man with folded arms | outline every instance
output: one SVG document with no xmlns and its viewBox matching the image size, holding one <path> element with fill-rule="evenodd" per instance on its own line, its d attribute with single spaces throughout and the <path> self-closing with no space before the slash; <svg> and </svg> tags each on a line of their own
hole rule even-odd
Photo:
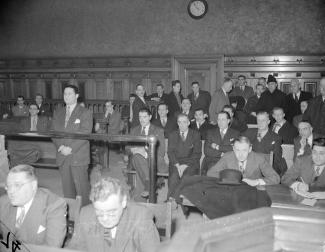
<svg viewBox="0 0 325 252">
<path fill-rule="evenodd" d="M 7 195 L 3 195 L 0 199 L 0 235 L 6 238 L 9 232 L 15 236 L 21 242 L 26 243 L 56 247 L 61 247 L 63 243 L 66 233 L 66 201 L 44 188 L 38 188 L 38 183 L 32 166 L 28 165 L 19 165 L 14 167 L 10 170 L 6 180 L 6 187 Z"/>
<path fill-rule="evenodd" d="M 218 177 L 221 170 L 228 169 L 232 169 L 241 171 L 243 175 L 243 181 L 251 186 L 266 185 L 278 184 L 280 182 L 280 178 L 278 174 L 274 171 L 272 167 L 266 158 L 265 155 L 253 152 L 251 144 L 248 138 L 243 136 L 240 136 L 234 140 L 233 151 L 227 153 L 221 158 L 219 162 L 208 171 L 207 175 L 213 177 Z"/>
<path fill-rule="evenodd" d="M 292 168 L 289 169 L 282 178 L 281 183 L 295 190 L 306 192 L 314 192 L 315 197 L 320 198 L 325 198 L 325 138 L 318 138 L 313 141 L 313 146 L 311 155 L 298 157 L 297 158 Z"/>
</svg>

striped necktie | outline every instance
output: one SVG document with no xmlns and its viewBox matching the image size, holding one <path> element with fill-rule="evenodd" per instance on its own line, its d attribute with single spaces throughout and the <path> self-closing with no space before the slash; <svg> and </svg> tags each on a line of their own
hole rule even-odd
<svg viewBox="0 0 325 252">
<path fill-rule="evenodd" d="M 15 228 L 16 227 L 18 229 L 20 228 L 23 222 L 25 215 L 25 209 L 23 205 L 21 208 L 20 214 L 17 219 L 16 222 Z"/>
</svg>

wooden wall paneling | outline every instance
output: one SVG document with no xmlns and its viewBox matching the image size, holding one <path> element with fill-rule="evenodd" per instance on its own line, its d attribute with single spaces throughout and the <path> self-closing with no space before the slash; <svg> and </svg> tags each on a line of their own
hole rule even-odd
<svg viewBox="0 0 325 252">
<path fill-rule="evenodd" d="M 148 76 L 147 76 L 141 80 L 143 81 L 141 82 L 145 89 L 147 95 L 150 95 L 152 92 L 152 86 L 151 79 L 147 77 L 150 77 Z"/>
<path fill-rule="evenodd" d="M 106 80 L 104 79 L 96 79 L 96 99 L 107 99 L 107 91 Z"/>
<path fill-rule="evenodd" d="M 54 80 L 51 79 L 45 79 L 44 82 L 45 88 L 44 93 L 42 93 L 45 99 L 47 98 L 48 99 L 53 99 L 52 85 L 52 81 Z"/>
<path fill-rule="evenodd" d="M 122 88 L 123 78 L 121 81 L 121 79 L 119 80 L 114 80 L 113 85 L 114 100 L 121 100 L 123 96 L 122 92 Z"/>
<path fill-rule="evenodd" d="M 129 79 L 123 79 L 122 88 L 122 100 L 127 100 L 129 99 L 130 89 L 130 84 Z"/>
<path fill-rule="evenodd" d="M 110 78 L 108 79 L 106 79 L 106 95 L 107 99 L 113 100 L 114 98 L 114 91 L 113 86 L 114 80 Z"/>
<path fill-rule="evenodd" d="M 63 97 L 62 87 L 61 83 L 58 78 L 54 78 L 52 81 L 52 98 L 55 99 L 62 99 Z"/>
</svg>

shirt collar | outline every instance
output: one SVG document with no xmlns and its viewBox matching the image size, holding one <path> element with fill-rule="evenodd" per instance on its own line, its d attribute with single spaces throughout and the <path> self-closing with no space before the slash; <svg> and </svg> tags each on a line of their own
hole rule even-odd
<svg viewBox="0 0 325 252">
<path fill-rule="evenodd" d="M 70 105 L 66 105 L 69 106 L 70 114 L 72 112 L 77 105 L 77 103 Z"/>
<path fill-rule="evenodd" d="M 32 199 L 23 205 L 25 211 L 25 215 L 24 215 L 25 217 L 30 208 L 35 197 L 35 195 Z M 22 209 L 22 207 L 18 207 L 17 210 L 16 219 L 17 219 L 19 215 L 20 217 L 20 213 Z"/>
</svg>

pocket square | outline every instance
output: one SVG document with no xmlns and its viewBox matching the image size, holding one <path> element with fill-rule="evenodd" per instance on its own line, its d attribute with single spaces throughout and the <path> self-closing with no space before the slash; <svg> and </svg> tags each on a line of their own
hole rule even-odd
<svg viewBox="0 0 325 252">
<path fill-rule="evenodd" d="M 38 229 L 37 234 L 38 234 L 44 231 L 45 230 L 47 229 L 43 226 L 41 224 Z"/>
<path fill-rule="evenodd" d="M 275 142 L 274 140 L 271 144 L 273 144 L 271 145 L 275 144 Z"/>
<path fill-rule="evenodd" d="M 80 122 L 80 119 L 76 119 L 74 123 L 77 124 L 81 123 Z"/>
</svg>

